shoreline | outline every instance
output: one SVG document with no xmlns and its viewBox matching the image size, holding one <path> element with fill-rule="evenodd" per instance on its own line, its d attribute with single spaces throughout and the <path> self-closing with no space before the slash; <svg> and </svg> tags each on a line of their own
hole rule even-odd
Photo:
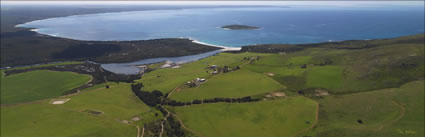
<svg viewBox="0 0 425 137">
<path fill-rule="evenodd" d="M 199 41 L 190 37 L 177 37 L 181 39 L 186 39 L 190 40 L 194 43 L 203 45 L 208 46 L 222 48 L 221 50 L 226 51 L 237 51 L 241 50 L 242 46 L 240 47 L 231 47 L 219 45 L 211 44 Z M 117 42 L 124 41 L 128 42 L 135 41 L 151 40 L 166 39 L 168 38 L 156 38 L 154 39 L 148 39 L 130 40 L 104 40 L 106 41 L 98 40 L 84 40 L 72 39 L 70 40 L 81 41 L 99 41 L 103 42 L 112 41 L 119 41 Z M 52 34 L 45 34 L 39 33 L 39 28 L 32 28 L 20 27 L 23 28 L 28 29 L 30 31 L 38 33 L 36 34 L 47 35 L 53 37 L 67 39 L 71 39 L 69 38 L 62 37 Z"/>
<path fill-rule="evenodd" d="M 192 41 L 194 43 L 200 44 L 202 45 L 215 47 L 222 48 L 221 50 L 224 51 L 240 51 L 242 47 L 243 46 L 239 47 L 230 47 L 218 45 L 211 44 L 199 41 L 192 38 L 182 38 L 184 39 L 188 39 Z"/>
</svg>

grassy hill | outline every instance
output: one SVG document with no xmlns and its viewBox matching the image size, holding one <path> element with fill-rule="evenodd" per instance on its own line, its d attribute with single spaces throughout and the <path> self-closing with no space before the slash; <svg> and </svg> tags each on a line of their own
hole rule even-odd
<svg viewBox="0 0 425 137">
<path fill-rule="evenodd" d="M 424 47 L 424 43 L 420 39 L 424 34 L 393 39 L 364 41 L 353 41 L 339 42 L 340 46 L 333 43 L 316 44 L 318 46 L 306 45 L 291 45 L 302 48 L 289 52 L 274 52 L 276 49 L 258 46 L 260 53 L 245 52 L 237 53 L 224 53 L 192 63 L 185 64 L 178 68 L 159 69 L 148 73 L 140 80 L 144 85 L 143 90 L 147 91 L 160 90 L 164 93 L 171 93 L 168 99 L 187 102 L 197 99 L 250 96 L 264 100 L 269 100 L 285 102 L 275 107 L 269 105 L 264 101 L 245 103 L 236 103 L 188 104 L 184 107 L 166 107 L 177 115 L 189 131 L 200 136 L 260 136 L 256 134 L 264 136 L 323 136 L 329 137 L 352 136 L 406 136 L 419 137 L 423 136 L 423 112 Z M 290 103 L 286 101 L 301 95 L 311 99 L 311 102 L 320 104 L 318 122 L 311 128 L 296 128 L 285 128 L 285 122 L 281 121 L 281 125 L 265 122 L 268 116 L 273 118 L 275 114 L 268 114 L 274 109 L 284 108 L 290 106 L 287 111 L 297 113 L 291 108 L 302 108 L 299 103 Z M 216 74 L 206 73 L 211 65 L 235 67 L 239 65 L 241 69 L 232 72 Z M 188 81 L 198 78 L 206 78 L 206 82 L 191 88 L 183 85 Z M 266 97 L 276 90 L 286 93 L 286 98 Z M 263 122 L 255 123 L 255 118 L 260 118 Z M 287 46 L 285 45 L 272 45 L 276 48 Z M 271 50 L 271 52 L 263 53 L 263 50 Z M 280 127 L 279 131 L 272 128 Z M 281 115 L 288 116 L 283 111 Z M 273 83 L 281 85 L 275 87 Z M 264 81 L 268 76 L 268 80 Z"/>
<path fill-rule="evenodd" d="M 210 79 L 209 81 L 204 84 L 200 85 L 199 87 L 185 88 L 175 92 L 170 98 L 177 101 L 192 101 L 196 99 L 209 99 L 217 97 L 226 98 L 237 98 L 254 95 L 267 93 L 284 89 L 285 87 L 277 82 L 266 76 L 262 74 L 255 73 L 245 70 L 238 71 L 232 72 L 225 74 L 219 75 Z"/>
<path fill-rule="evenodd" d="M 83 85 L 87 83 L 91 78 L 89 75 L 86 75 L 69 72 L 61 72 L 41 70 L 37 70 L 4 77 L 1 77 L 1 104 L 11 104 L 28 102 L 43 99 L 60 96 L 65 92 Z"/>
<path fill-rule="evenodd" d="M 424 42 L 417 39 L 425 37 L 424 34 L 399 38 L 383 40 L 351 41 L 305 45 L 291 45 L 291 51 L 287 52 L 287 45 L 257 46 L 248 48 L 252 52 L 223 53 L 194 62 L 184 64 L 177 68 L 160 69 L 162 63 L 149 65 L 154 70 L 144 74 L 141 79 L 131 83 L 107 83 L 93 86 L 70 96 L 57 97 L 55 100 L 71 99 L 63 105 L 51 105 L 51 99 L 15 105 L 1 105 L 1 136 L 55 136 L 59 134 L 65 136 L 135 136 L 144 129 L 144 137 L 157 136 L 175 136 L 179 135 L 208 137 L 223 136 L 239 137 L 252 136 L 262 136 L 275 137 L 288 136 L 339 137 L 344 136 L 351 137 L 396 137 L 400 136 L 417 137 L 424 136 L 424 59 Z M 52 71 L 31 71 L 2 77 L 2 98 L 12 93 L 4 92 L 3 88 L 10 88 L 5 79 L 17 85 L 25 83 L 27 87 L 15 87 L 31 89 L 40 86 L 47 88 L 64 85 L 51 83 L 61 81 L 50 77 Z M 197 78 L 205 78 L 206 80 L 192 87 L 186 83 Z M 251 96 L 255 101 L 239 101 L 235 98 Z M 226 98 L 232 101 L 217 103 L 216 98 Z M 141 102 L 139 98 L 150 103 L 150 108 Z M 20 96 L 32 94 L 21 92 Z M 211 73 L 216 70 L 222 70 L 215 74 Z M 50 83 L 39 84 L 43 80 Z M 223 68 L 232 68 L 226 72 Z M 68 73 L 54 72 L 62 75 Z M 23 133 L 21 129 L 29 129 Z M 58 95 L 44 97 L 51 98 Z M 49 91 L 47 95 L 53 95 Z M 202 99 L 213 99 L 207 101 Z"/>
<path fill-rule="evenodd" d="M 317 103 L 307 98 L 299 96 L 285 99 L 266 101 L 251 103 L 231 104 L 225 103 L 207 104 L 195 105 L 187 107 L 177 107 L 173 108 L 187 127 L 199 133 L 198 136 L 211 137 L 251 137 L 266 136 L 270 137 L 287 136 L 292 136 L 297 134 L 297 132 L 307 129 L 313 124 L 316 118 Z"/>
<path fill-rule="evenodd" d="M 424 105 L 424 80 L 406 83 L 399 88 L 393 88 L 377 90 L 366 92 L 337 96 L 331 96 L 316 100 L 321 104 L 321 108 L 318 125 L 312 130 L 307 133 L 300 135 L 300 137 L 305 135 L 310 136 L 321 136 L 336 137 L 341 136 L 352 137 L 356 137 L 360 136 L 365 137 L 379 136 L 392 137 L 402 136 L 417 137 L 424 136 L 424 116 L 425 114 L 423 109 Z M 358 123 L 359 119 L 364 123 Z"/>
<path fill-rule="evenodd" d="M 137 133 L 137 129 L 130 125 L 121 124 L 118 122 L 113 120 L 100 118 L 91 114 L 68 110 L 60 107 L 53 106 L 47 102 L 34 104 L 23 105 L 12 107 L 2 107 L 1 110 L 1 136 L 17 137 L 28 136 L 39 136 L 37 137 L 54 136 L 68 137 L 79 136 L 85 136 L 124 137 L 135 136 Z M 24 128 L 26 132 L 22 132 Z"/>
<path fill-rule="evenodd" d="M 251 65 L 246 66 L 249 70 L 260 73 L 272 73 L 276 74 L 272 78 L 286 86 L 293 91 L 305 90 L 311 88 L 323 88 L 328 90 L 334 94 L 341 94 L 352 93 L 369 90 L 393 87 L 397 87 L 407 82 L 419 79 L 424 77 L 424 47 L 423 43 L 411 44 L 410 43 L 404 44 L 397 43 L 397 44 L 360 49 L 345 49 L 323 48 L 309 48 L 301 51 L 285 54 L 274 54 L 271 56 L 267 56 L 255 62 Z"/>
<path fill-rule="evenodd" d="M 71 99 L 64 104 L 50 104 L 52 100 L 47 100 L 26 104 L 11 106 L 1 106 L 1 136 L 8 136 L 12 137 L 25 136 L 57 136 L 66 137 L 83 136 L 116 137 L 123 137 L 136 136 L 138 132 L 136 126 L 142 127 L 144 121 L 151 119 L 155 119 L 155 117 L 150 117 L 151 109 L 135 97 L 131 91 L 128 83 L 106 83 L 84 90 L 77 94 L 56 99 Z M 145 120 L 137 121 L 133 121 L 134 116 Z M 131 121 L 133 124 L 126 124 L 123 120 Z M 93 111 L 102 113 L 100 114 L 90 113 Z M 105 88 L 106 84 L 111 87 Z M 25 132 L 21 131 L 25 128 Z"/>
<path fill-rule="evenodd" d="M 232 53 L 220 53 L 220 54 L 194 62 L 181 65 L 183 67 L 176 69 L 172 68 L 160 69 L 144 74 L 143 78 L 139 82 L 143 83 L 144 87 L 146 91 L 158 90 L 164 93 L 169 93 L 175 88 L 185 83 L 198 77 L 200 78 L 205 77 L 212 77 L 211 70 L 207 74 L 208 69 L 205 69 L 211 65 L 215 65 L 223 67 L 225 65 L 232 67 L 234 67 L 247 62 L 242 59 L 247 56 L 267 56 L 267 54 L 257 53 L 232 54 Z"/>
</svg>

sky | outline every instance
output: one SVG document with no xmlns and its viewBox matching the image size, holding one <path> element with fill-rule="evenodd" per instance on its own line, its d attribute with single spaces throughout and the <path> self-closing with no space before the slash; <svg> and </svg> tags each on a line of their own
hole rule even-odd
<svg viewBox="0 0 425 137">
<path fill-rule="evenodd" d="M 23 4 L 27 5 L 48 4 L 52 4 L 56 5 L 59 4 L 63 5 L 72 4 L 96 5 L 101 4 L 109 5 L 120 4 L 129 4 L 134 5 L 132 4 L 145 5 L 325 5 L 344 6 L 348 6 L 381 5 L 395 5 L 418 6 L 422 6 L 425 4 L 424 1 L 1 1 L 1 4 Z"/>
</svg>

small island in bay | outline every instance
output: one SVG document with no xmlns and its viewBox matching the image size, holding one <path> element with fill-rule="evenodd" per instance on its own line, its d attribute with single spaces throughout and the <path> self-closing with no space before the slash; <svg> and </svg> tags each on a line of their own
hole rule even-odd
<svg viewBox="0 0 425 137">
<path fill-rule="evenodd" d="M 234 24 L 232 25 L 226 25 L 221 27 L 221 28 L 231 30 L 251 30 L 262 29 L 259 27 L 244 25 L 240 25 Z"/>
</svg>

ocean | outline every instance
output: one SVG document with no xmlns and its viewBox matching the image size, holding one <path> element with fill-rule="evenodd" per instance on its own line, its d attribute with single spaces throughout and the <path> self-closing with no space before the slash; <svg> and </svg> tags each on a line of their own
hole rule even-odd
<svg viewBox="0 0 425 137">
<path fill-rule="evenodd" d="M 79 40 L 119 41 L 130 40 L 142 40 L 164 38 L 190 38 L 202 42 L 217 45 L 231 47 L 238 47 L 246 45 L 279 43 L 290 44 L 310 43 L 349 40 L 358 40 L 382 38 L 389 38 L 415 34 L 424 33 L 424 6 L 377 6 L 353 7 L 323 6 L 291 6 L 287 7 L 269 6 L 250 6 L 252 7 L 210 8 L 193 8 L 174 10 L 162 10 L 140 11 L 110 13 L 79 15 L 39 20 L 18 25 L 18 27 L 34 28 L 38 33 Z M 258 30 L 227 30 L 220 28 L 221 26 L 235 24 L 262 27 Z"/>
</svg>

